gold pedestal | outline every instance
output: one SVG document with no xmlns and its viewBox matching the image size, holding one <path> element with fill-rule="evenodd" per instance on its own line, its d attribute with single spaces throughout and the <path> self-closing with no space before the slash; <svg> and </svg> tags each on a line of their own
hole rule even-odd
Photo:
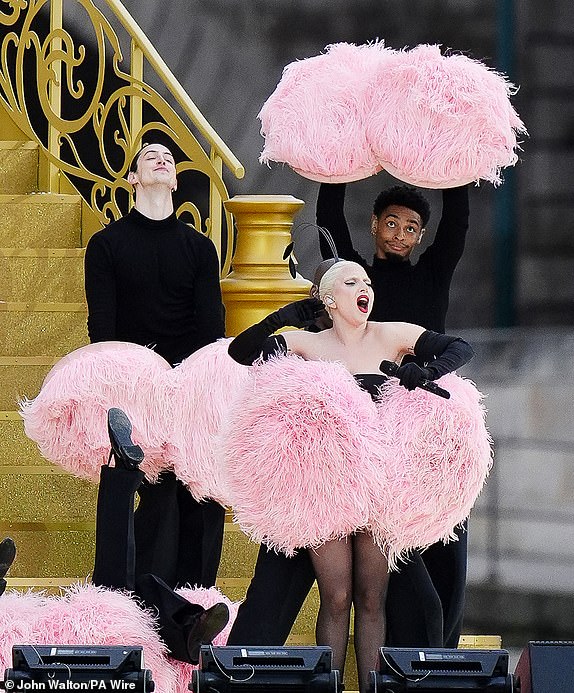
<svg viewBox="0 0 574 693">
<path fill-rule="evenodd" d="M 228 336 L 235 336 L 251 325 L 261 320 L 271 312 L 290 302 L 308 297 L 311 283 L 298 275 L 294 280 L 290 274 L 288 260 L 283 259 L 284 251 L 291 241 L 291 231 L 294 215 L 303 207 L 304 202 L 290 195 L 238 195 L 223 203 L 234 216 L 237 230 L 237 240 L 231 273 L 220 282 L 226 308 L 226 328 Z"/>
</svg>

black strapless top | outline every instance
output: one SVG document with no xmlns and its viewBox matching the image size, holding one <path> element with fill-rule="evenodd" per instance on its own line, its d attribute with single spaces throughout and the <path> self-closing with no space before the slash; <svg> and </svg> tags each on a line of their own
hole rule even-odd
<svg viewBox="0 0 574 693">
<path fill-rule="evenodd" d="M 380 389 L 388 380 L 387 376 L 383 374 L 355 374 L 354 377 L 361 388 L 368 392 L 373 400 L 377 399 L 379 396 Z"/>
</svg>

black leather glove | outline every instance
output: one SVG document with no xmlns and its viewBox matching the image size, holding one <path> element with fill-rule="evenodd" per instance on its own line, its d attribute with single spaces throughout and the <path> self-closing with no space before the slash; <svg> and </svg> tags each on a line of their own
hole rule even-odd
<svg viewBox="0 0 574 693">
<path fill-rule="evenodd" d="M 426 368 L 422 368 L 415 363 L 410 362 L 399 367 L 396 373 L 396 376 L 399 380 L 400 385 L 411 391 L 418 387 L 423 380 L 433 380 L 432 373 Z"/>
<path fill-rule="evenodd" d="M 429 380 L 435 380 L 448 373 L 453 371 L 467 363 L 475 355 L 472 347 L 463 339 L 426 330 L 419 336 L 414 348 L 414 354 L 420 363 L 421 359 L 426 365 Z"/>
<path fill-rule="evenodd" d="M 229 345 L 228 350 L 229 355 L 236 361 L 244 365 L 251 365 L 261 354 L 265 340 L 276 331 L 283 327 L 294 327 L 301 328 L 309 326 L 325 311 L 323 303 L 317 298 L 307 298 L 289 304 L 272 313 L 263 320 L 240 333 Z"/>
<path fill-rule="evenodd" d="M 311 297 L 290 303 L 271 314 L 262 322 L 267 322 L 269 326 L 274 328 L 273 332 L 283 327 L 291 327 L 302 328 L 307 327 L 314 323 L 319 316 L 325 312 L 325 308 L 321 300 L 315 297 Z"/>
</svg>

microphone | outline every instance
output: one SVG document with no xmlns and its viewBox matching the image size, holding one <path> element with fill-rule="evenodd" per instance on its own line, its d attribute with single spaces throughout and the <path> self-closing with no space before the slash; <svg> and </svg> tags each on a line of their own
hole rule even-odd
<svg viewBox="0 0 574 693">
<path fill-rule="evenodd" d="M 419 388 L 446 399 L 450 398 L 450 393 L 446 390 L 437 385 L 434 381 L 428 380 L 422 380 L 417 386 Z M 396 363 L 384 359 L 380 364 L 379 369 L 386 375 L 395 377 L 399 367 Z"/>
</svg>

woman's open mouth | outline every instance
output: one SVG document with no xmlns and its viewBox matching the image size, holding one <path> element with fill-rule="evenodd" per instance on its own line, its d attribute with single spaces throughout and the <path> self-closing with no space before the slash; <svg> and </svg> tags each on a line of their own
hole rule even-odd
<svg viewBox="0 0 574 693">
<path fill-rule="evenodd" d="M 366 296 L 360 296 L 357 300 L 357 305 L 359 309 L 362 313 L 367 313 L 369 308 L 369 297 L 365 295 Z"/>
</svg>

